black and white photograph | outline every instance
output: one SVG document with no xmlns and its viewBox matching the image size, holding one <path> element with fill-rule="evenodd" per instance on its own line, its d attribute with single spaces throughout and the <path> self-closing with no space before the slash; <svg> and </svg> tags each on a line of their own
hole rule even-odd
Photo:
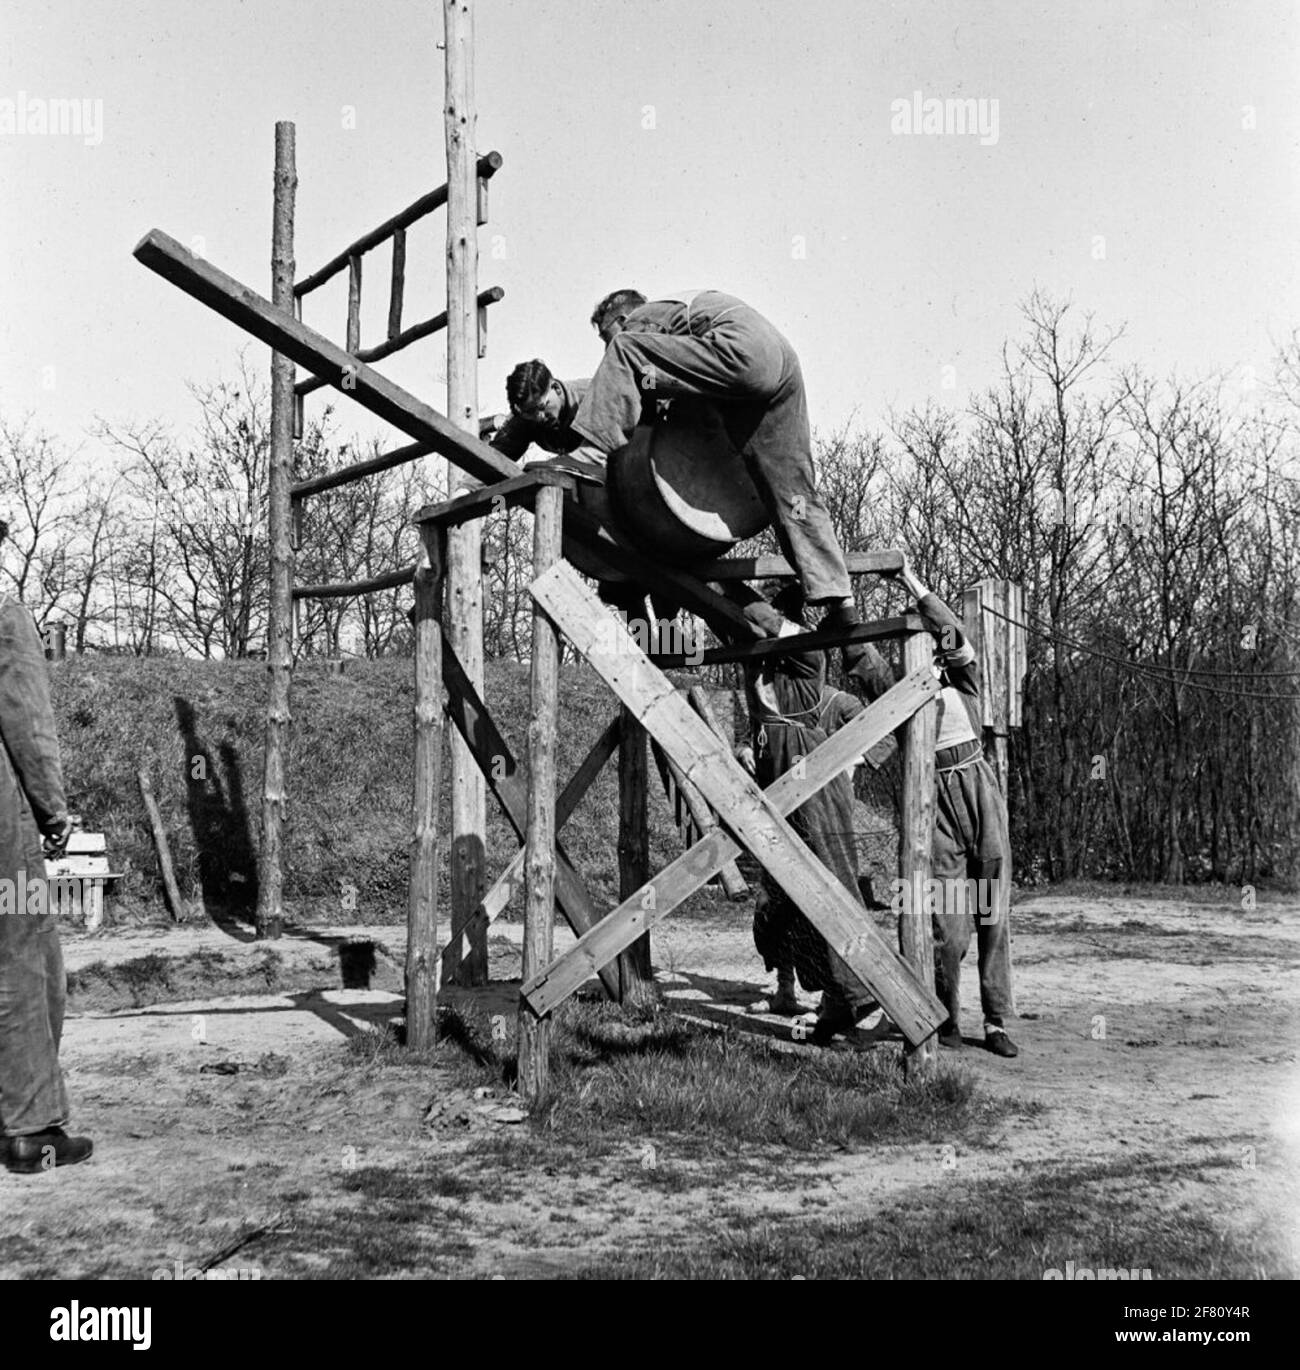
<svg viewBox="0 0 1300 1370">
<path fill-rule="evenodd" d="M 353 1315 L 410 1281 L 907 1281 L 897 1314 L 999 1322 L 989 1282 L 1039 1285 L 1026 1307 L 1078 1348 L 1264 1341 L 1263 1286 L 1300 1273 L 1300 6 L 1283 0 L 52 0 L 6 8 L 0 51 L 0 1278 L 43 1285 L 17 1330 L 40 1355 L 71 1341 L 175 1355 L 200 1348 L 179 1282 L 228 1282 L 211 1350 L 274 1296 L 320 1312 L 320 1350 L 331 1348 L 329 1282 L 367 1283 Z M 1021 1319 L 1006 1346 L 1044 1346 Z M 309 1349 L 282 1328 L 261 1347 Z"/>
</svg>

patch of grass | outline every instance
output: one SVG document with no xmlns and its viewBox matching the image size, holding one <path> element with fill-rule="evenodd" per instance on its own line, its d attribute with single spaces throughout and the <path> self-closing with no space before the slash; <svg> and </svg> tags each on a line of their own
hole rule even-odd
<svg viewBox="0 0 1300 1370">
<path fill-rule="evenodd" d="M 979 1140 L 996 1120 L 1010 1115 L 1031 1116 L 1040 1105 L 979 1095 L 969 1069 L 941 1059 L 930 1079 L 914 1083 L 903 1078 L 900 1055 L 893 1049 L 824 1051 L 811 1047 L 796 1052 L 738 1032 L 719 1033 L 685 1022 L 660 1006 L 635 1011 L 604 1002 L 571 1001 L 556 1014 L 551 1053 L 551 1092 L 533 1116 L 541 1136 L 592 1151 L 614 1141 L 672 1135 L 730 1149 L 774 1145 L 804 1151 L 833 1146 L 957 1138 Z M 511 1037 L 494 1036 L 486 1021 L 445 1010 L 439 1020 L 440 1041 L 431 1062 L 451 1069 L 451 1082 L 466 1088 L 512 1084 L 518 1075 Z M 370 1071 L 416 1065 L 394 1038 L 368 1033 L 347 1043 L 347 1051 Z"/>
<path fill-rule="evenodd" d="M 747 1216 L 695 1246 L 675 1243 L 619 1252 L 583 1264 L 574 1274 L 587 1279 L 908 1279 L 1043 1279 L 1045 1270 L 1076 1267 L 1150 1270 L 1152 1280 L 1294 1278 L 1295 1266 L 1279 1236 L 1262 1225 L 1243 1230 L 1222 1227 L 1187 1201 L 1153 1215 L 1160 1189 L 1198 1178 L 1218 1162 L 1163 1164 L 1149 1156 L 1111 1165 L 1049 1167 L 1038 1175 L 967 1184 L 958 1178 L 913 1190 L 860 1221 L 814 1221 L 787 1219 L 755 1228 Z"/>
<path fill-rule="evenodd" d="M 549 1135 L 585 1145 L 594 1139 L 657 1136 L 691 1137 L 730 1147 L 780 1145 L 801 1151 L 828 1146 L 951 1138 L 982 1128 L 1024 1105 L 978 1096 L 970 1071 L 942 1060 L 931 1078 L 920 1083 L 903 1080 L 899 1055 L 893 1051 L 790 1051 L 740 1033 L 716 1033 L 683 1022 L 664 1010 L 627 1011 L 610 1004 L 573 1002 L 558 1014 L 552 1057 L 552 1094 L 537 1120 Z"/>
</svg>

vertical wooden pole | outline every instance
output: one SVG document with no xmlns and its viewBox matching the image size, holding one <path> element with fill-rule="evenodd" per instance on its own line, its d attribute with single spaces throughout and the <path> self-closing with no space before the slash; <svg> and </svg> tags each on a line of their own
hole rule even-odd
<svg viewBox="0 0 1300 1370">
<path fill-rule="evenodd" d="M 631 710 L 623 706 L 620 710 L 620 736 L 618 757 L 619 815 L 618 853 L 620 902 L 628 898 L 650 878 L 648 816 L 649 738 Z M 640 1007 L 652 1001 L 654 990 L 648 930 L 618 956 L 621 1004 Z M 640 614 L 648 623 L 648 606 L 641 605 Z"/>
<path fill-rule="evenodd" d="M 408 1050 L 423 1052 L 434 1045 L 436 1033 L 437 893 L 439 841 L 438 826 L 443 734 L 442 634 L 441 615 L 445 561 L 445 533 L 436 528 L 426 536 L 426 555 L 414 578 L 415 601 L 414 710 L 414 768 L 406 972 L 406 1030 Z"/>
<path fill-rule="evenodd" d="M 648 826 L 648 739 L 644 729 L 630 710 L 623 706 L 620 713 L 620 738 L 618 758 L 619 800 L 619 825 L 618 848 L 620 902 L 628 898 L 650 878 Z M 654 993 L 648 930 L 618 956 L 621 1003 L 634 1006 L 650 1003 Z"/>
<path fill-rule="evenodd" d="M 899 929 L 901 955 L 926 987 L 935 987 L 933 933 L 925 890 L 930 874 L 935 798 L 935 747 L 937 732 L 937 708 L 932 698 L 912 715 L 903 728 L 902 810 L 900 830 L 900 874 L 906 891 Z M 904 638 L 903 673 L 931 666 L 934 658 L 933 640 L 927 632 L 916 632 Z M 904 1061 L 907 1078 L 920 1078 L 933 1068 L 937 1055 L 937 1038 L 933 1034 L 918 1047 L 905 1047 Z"/>
<path fill-rule="evenodd" d="M 556 738 L 558 722 L 559 633 L 536 603 L 533 608 L 530 714 L 527 737 L 529 772 L 525 859 L 525 912 L 522 977 L 525 983 L 549 965 L 553 955 L 556 818 Z M 520 1094 L 531 1107 L 545 1098 L 549 1087 L 550 1017 L 538 1018 L 522 998 L 519 1005 L 518 1060 Z M 534 514 L 534 576 L 540 576 L 561 558 L 563 490 L 545 485 L 537 491 Z"/>
<path fill-rule="evenodd" d="M 447 413 L 453 424 L 478 436 L 477 365 L 478 361 L 477 248 L 478 191 L 472 0 L 443 0 L 445 25 L 445 126 L 447 198 L 446 261 L 447 295 Z M 476 919 L 464 940 L 456 935 L 469 924 L 485 893 L 486 789 L 469 749 L 458 735 L 451 738 L 451 921 L 456 948 L 443 966 L 444 982 L 472 985 L 487 983 L 488 967 L 485 927 Z M 450 532 L 447 581 L 449 640 L 476 690 L 484 694 L 481 523 L 474 521 Z M 447 463 L 447 494 L 449 498 L 478 484 Z"/>
<path fill-rule="evenodd" d="M 287 809 L 286 777 L 291 719 L 292 605 L 293 560 L 290 500 L 295 417 L 294 363 L 277 351 L 271 362 L 271 413 L 269 499 L 270 586 L 267 647 L 268 694 L 265 731 L 264 772 L 256 934 L 259 939 L 275 939 L 281 935 L 283 915 L 282 849 Z M 294 303 L 295 124 L 283 120 L 275 125 L 275 158 L 272 257 L 272 302 L 276 307 L 292 314 Z"/>
</svg>

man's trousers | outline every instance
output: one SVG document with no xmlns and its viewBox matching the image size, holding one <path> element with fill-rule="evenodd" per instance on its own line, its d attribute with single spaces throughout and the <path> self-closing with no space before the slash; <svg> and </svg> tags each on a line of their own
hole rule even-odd
<svg viewBox="0 0 1300 1370">
<path fill-rule="evenodd" d="M 0 1127 L 7 1136 L 31 1135 L 66 1124 L 69 1116 L 69 1105 L 58 1055 L 64 1018 L 66 982 L 55 914 L 33 914 L 16 910 L 0 913 Z M 32 872 L 44 880 L 43 863 Z"/>
<path fill-rule="evenodd" d="M 936 990 L 953 1025 L 960 1028 L 959 992 L 961 964 L 969 945 L 972 923 L 976 930 L 981 999 L 985 1023 L 1002 1026 L 1004 1017 L 1012 1016 L 1008 917 L 999 915 L 998 896 L 1007 871 L 1007 829 L 1004 803 L 991 767 L 981 755 L 968 764 L 936 775 L 936 807 L 932 849 L 931 877 L 937 884 L 943 908 L 932 916 L 935 945 Z M 987 854 L 995 845 L 1002 858 L 990 860 Z"/>
<path fill-rule="evenodd" d="M 614 452 L 630 441 L 647 398 L 706 397 L 717 405 L 734 448 L 741 454 L 771 516 L 782 551 L 798 573 L 808 602 L 845 599 L 851 592 L 845 560 L 827 513 L 816 491 L 805 388 L 797 355 L 783 336 L 756 311 L 731 296 L 707 290 L 691 301 L 686 332 L 636 331 L 655 326 L 641 315 L 653 316 L 655 305 L 634 313 L 626 330 L 613 338 L 574 419 L 573 428 L 603 452 Z"/>
</svg>

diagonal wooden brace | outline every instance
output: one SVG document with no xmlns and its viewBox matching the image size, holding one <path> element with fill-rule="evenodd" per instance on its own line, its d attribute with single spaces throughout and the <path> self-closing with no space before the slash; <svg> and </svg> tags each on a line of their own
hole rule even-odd
<svg viewBox="0 0 1300 1370">
<path fill-rule="evenodd" d="M 437 411 L 246 286 L 194 254 L 170 236 L 154 228 L 137 244 L 133 254 L 143 265 L 323 380 L 485 484 L 515 479 L 524 469 L 476 436 L 462 431 Z M 725 637 L 746 640 L 754 636 L 740 609 L 695 577 L 651 561 L 609 539 L 596 520 L 576 505 L 566 513 L 565 552 L 583 572 L 600 577 L 612 570 L 671 595 Z"/>
<path fill-rule="evenodd" d="M 868 920 L 860 903 L 820 862 L 788 824 L 774 799 L 759 789 L 719 739 L 632 641 L 611 642 L 601 604 L 569 568 L 560 564 L 533 582 L 531 593 L 579 651 L 700 790 L 732 832 L 804 914 L 899 1027 L 908 1041 L 918 1045 L 935 1031 L 947 1015 L 930 987 L 921 981 Z M 904 684 L 911 687 L 900 701 L 897 687 L 823 745 L 839 762 L 821 783 L 826 783 L 875 740 L 871 726 L 852 727 L 868 718 L 885 736 L 938 688 L 933 678 L 917 680 L 915 672 Z M 690 874 L 679 882 L 698 889 L 737 848 L 719 832 L 706 838 L 672 866 Z M 642 932 L 655 909 L 654 880 L 600 924 L 604 930 L 620 915 L 619 933 L 626 931 L 627 909 L 640 907 Z M 545 999 L 537 986 L 524 986 L 523 995 L 534 1011 L 546 1012 Z M 597 939 L 593 938 L 567 954 L 581 961 Z M 820 785 L 798 794 L 796 777 L 792 809 Z M 805 779 L 819 748 L 802 768 Z M 877 710 L 889 700 L 893 712 Z"/>
<path fill-rule="evenodd" d="M 551 1012 L 602 966 L 699 889 L 741 851 L 739 846 L 728 834 L 716 829 L 651 878 L 541 974 L 522 986 L 521 994 L 537 1014 Z M 784 817 L 810 798 L 883 737 L 888 736 L 939 690 L 931 670 L 907 676 L 806 757 L 802 777 L 792 771 L 783 774 L 763 793 Z"/>
<path fill-rule="evenodd" d="M 583 761 L 568 782 L 556 802 L 556 832 L 561 831 L 605 764 L 618 748 L 620 721 L 617 716 L 595 741 Z M 482 932 L 503 913 L 515 894 L 524 888 L 525 847 L 521 846 L 457 936 L 472 941 L 474 936 Z M 441 954 L 445 957 L 452 947 L 450 941 Z"/>
<path fill-rule="evenodd" d="M 443 681 L 448 693 L 447 712 L 482 771 L 486 782 L 520 841 L 524 841 L 527 813 L 527 786 L 508 747 L 461 665 L 445 633 L 443 637 Z M 577 936 L 589 931 L 599 919 L 589 892 L 557 841 L 555 882 L 556 902 Z M 605 967 L 599 972 L 603 985 L 616 1001 L 621 995 L 618 972 Z"/>
</svg>

